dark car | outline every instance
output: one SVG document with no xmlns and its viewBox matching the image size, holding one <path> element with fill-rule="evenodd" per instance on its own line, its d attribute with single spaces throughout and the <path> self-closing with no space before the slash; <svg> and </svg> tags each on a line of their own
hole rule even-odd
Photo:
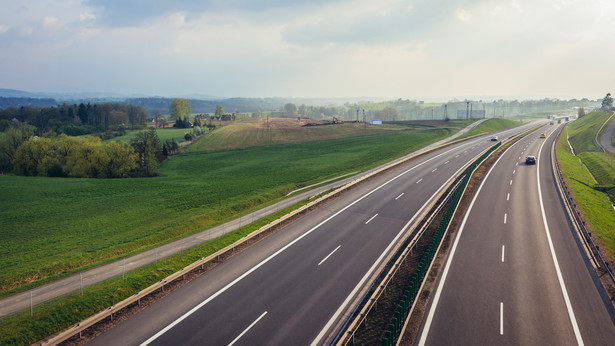
<svg viewBox="0 0 615 346">
<path fill-rule="evenodd" d="M 527 156 L 525 162 L 526 164 L 531 165 L 536 164 L 536 157 L 534 156 Z"/>
</svg>

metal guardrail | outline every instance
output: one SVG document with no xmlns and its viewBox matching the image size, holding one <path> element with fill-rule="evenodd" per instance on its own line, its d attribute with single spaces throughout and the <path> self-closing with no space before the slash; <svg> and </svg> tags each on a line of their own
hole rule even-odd
<svg viewBox="0 0 615 346">
<path fill-rule="evenodd" d="M 193 271 L 202 269 L 205 264 L 212 261 L 229 252 L 233 252 L 235 247 L 239 246 L 269 230 L 280 225 L 286 221 L 309 210 L 311 208 L 331 198 L 361 182 L 381 173 L 404 163 L 412 159 L 456 142 L 458 141 L 454 141 L 433 148 L 426 151 L 420 151 L 413 155 L 409 155 L 401 159 L 394 160 L 390 164 L 369 173 L 338 188 L 331 192 L 303 206 L 264 226 L 235 242 L 211 255 L 196 261 L 177 272 L 172 274 L 156 283 L 135 294 L 80 322 L 34 344 L 37 345 L 56 345 L 67 340 L 73 336 L 78 334 L 90 327 L 108 318 L 112 319 L 114 314 L 135 303 L 139 304 L 141 299 L 154 292 L 160 289 L 163 290 L 165 285 L 174 281 Z"/>
<path fill-rule="evenodd" d="M 603 257 L 599 250 L 599 246 L 594 241 L 589 230 L 587 228 L 585 222 L 581 219 L 580 212 L 576 208 L 576 204 L 567 186 L 560 168 L 557 152 L 555 149 L 555 145 L 559 139 L 559 137 L 563 131 L 560 131 L 552 147 L 552 151 L 556 162 L 552 162 L 553 169 L 555 173 L 557 183 L 560 188 L 560 191 L 563 196 L 567 206 L 569 209 L 573 221 L 581 231 L 582 239 L 588 247 L 589 252 L 596 267 L 602 266 L 603 270 L 608 274 L 613 284 L 615 285 L 615 278 L 607 262 Z"/>
<path fill-rule="evenodd" d="M 354 337 L 359 328 L 365 323 L 369 314 L 377 305 L 378 300 L 384 293 L 395 275 L 421 239 L 443 207 L 448 204 L 448 208 L 422 258 L 410 281 L 409 281 L 391 322 L 381 343 L 383 345 L 392 345 L 402 331 L 403 321 L 416 302 L 416 298 L 423 284 L 423 280 L 428 272 L 432 261 L 439 249 L 442 238 L 447 230 L 450 221 L 464 192 L 471 175 L 479 165 L 496 149 L 500 146 L 502 142 L 498 142 L 467 167 L 464 173 L 459 175 L 440 206 L 435 210 L 410 242 L 394 262 L 388 272 L 380 282 L 361 310 L 343 334 L 339 336 L 336 346 L 343 346 L 354 342 Z"/>
</svg>

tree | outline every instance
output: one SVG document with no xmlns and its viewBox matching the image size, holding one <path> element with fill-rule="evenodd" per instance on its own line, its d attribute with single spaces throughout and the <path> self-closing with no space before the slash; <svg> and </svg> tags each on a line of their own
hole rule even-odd
<svg viewBox="0 0 615 346">
<path fill-rule="evenodd" d="M 16 119 L 13 119 L 10 124 L 9 128 L 4 132 L 0 134 L 0 172 L 9 172 L 13 170 L 13 162 L 15 154 L 20 145 L 34 135 L 35 127 L 21 122 Z"/>
<path fill-rule="evenodd" d="M 107 177 L 112 178 L 119 178 L 128 177 L 130 173 L 136 168 L 137 155 L 132 147 L 122 142 L 111 141 L 111 142 L 105 145 L 104 149 L 109 159 L 107 167 Z"/>
<path fill-rule="evenodd" d="M 167 123 L 165 118 L 163 114 L 158 110 L 154 110 L 153 113 L 153 118 L 155 123 L 155 127 L 157 128 L 166 126 Z"/>
<path fill-rule="evenodd" d="M 225 113 L 225 112 L 222 105 L 216 105 L 216 107 L 215 116 L 221 118 Z"/>
<path fill-rule="evenodd" d="M 604 97 L 602 101 L 602 105 L 601 109 L 606 111 L 610 111 L 612 109 L 613 105 L 613 98 L 611 97 L 611 93 L 607 93 L 605 97 Z"/>
<path fill-rule="evenodd" d="M 172 118 L 176 120 L 180 120 L 184 122 L 188 121 L 191 113 L 191 105 L 189 101 L 185 99 L 181 98 L 174 98 L 171 102 L 169 108 L 169 112 Z"/>
<path fill-rule="evenodd" d="M 287 103 L 284 107 L 284 109 L 286 113 L 286 115 L 291 116 L 296 116 L 297 110 L 297 106 L 293 103 Z"/>
<path fill-rule="evenodd" d="M 578 107 L 578 117 L 579 119 L 585 116 L 586 114 L 584 107 L 580 107 L 579 109 Z"/>
<path fill-rule="evenodd" d="M 156 153 L 160 145 L 156 130 L 152 128 L 146 131 L 140 132 L 131 140 L 130 144 L 138 155 L 138 162 L 140 174 L 143 176 L 154 176 L 158 167 L 158 162 L 156 158 Z"/>
</svg>

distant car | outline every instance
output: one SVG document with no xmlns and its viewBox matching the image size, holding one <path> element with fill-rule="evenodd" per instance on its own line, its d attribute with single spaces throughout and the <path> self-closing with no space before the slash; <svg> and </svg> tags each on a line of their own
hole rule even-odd
<svg viewBox="0 0 615 346">
<path fill-rule="evenodd" d="M 534 156 L 527 156 L 525 162 L 526 164 L 531 165 L 536 164 L 536 157 Z"/>
<path fill-rule="evenodd" d="M 492 136 L 491 139 L 491 141 L 498 141 L 498 136 Z"/>
<path fill-rule="evenodd" d="M 540 137 L 542 139 L 546 138 L 546 136 L 543 132 L 542 134 L 541 132 Z"/>
<path fill-rule="evenodd" d="M 550 125 L 554 125 L 554 121 L 552 121 L 551 120 Z"/>
</svg>

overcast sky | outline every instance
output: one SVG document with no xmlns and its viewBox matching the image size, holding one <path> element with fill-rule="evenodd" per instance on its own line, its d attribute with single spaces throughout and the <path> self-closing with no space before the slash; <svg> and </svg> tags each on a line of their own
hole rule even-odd
<svg viewBox="0 0 615 346">
<path fill-rule="evenodd" d="M 228 97 L 340 97 L 363 96 L 418 99 L 555 97 L 560 98 L 600 98 L 608 91 L 615 93 L 615 0 L 377 0 L 187 0 L 0 0 L 0 87 L 36 91 L 60 92 L 95 91 L 166 96 L 201 94 Z"/>
</svg>

